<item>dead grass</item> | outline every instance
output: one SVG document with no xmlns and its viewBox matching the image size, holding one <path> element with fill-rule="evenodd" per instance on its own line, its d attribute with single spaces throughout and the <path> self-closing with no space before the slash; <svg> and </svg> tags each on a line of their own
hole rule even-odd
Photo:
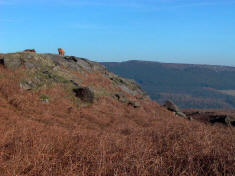
<svg viewBox="0 0 235 176">
<path fill-rule="evenodd" d="M 196 175 L 200 176 L 205 175 L 235 175 L 235 144 L 234 129 L 221 126 L 210 126 L 196 121 L 191 122 L 178 118 L 155 103 L 147 100 L 141 102 L 141 108 L 136 109 L 130 106 L 125 105 L 109 97 L 99 97 L 93 105 L 78 109 L 67 97 L 66 91 L 59 85 L 53 88 L 36 92 L 21 90 L 19 86 L 19 79 L 23 75 L 22 71 L 10 71 L 0 68 L 0 75 L 4 75 L 0 80 L 0 175 L 7 176 L 19 175 L 42 176 L 50 176 L 100 175 L 121 175 L 125 176 L 148 175 L 157 175 L 161 176 L 168 175 L 183 175 L 192 176 Z M 50 103 L 44 103 L 39 99 L 42 94 L 47 95 L 50 99 Z M 108 82 L 97 81 L 93 76 L 90 81 L 87 77 L 87 83 L 92 81 L 109 86 Z"/>
</svg>

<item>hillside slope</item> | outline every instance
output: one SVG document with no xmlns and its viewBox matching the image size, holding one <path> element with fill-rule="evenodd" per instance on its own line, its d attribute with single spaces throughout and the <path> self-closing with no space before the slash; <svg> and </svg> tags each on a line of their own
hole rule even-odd
<svg viewBox="0 0 235 176">
<path fill-rule="evenodd" d="M 234 151 L 235 147 L 234 128 L 218 125 L 207 125 L 198 121 L 190 121 L 175 115 L 151 100 L 139 87 L 134 81 L 122 78 L 106 70 L 103 66 L 85 59 L 74 57 L 65 57 L 49 54 L 19 53 L 1 54 L 0 77 L 0 175 L 8 176 L 17 175 L 50 175 L 54 176 L 93 175 L 124 175 L 128 176 L 147 175 L 235 175 L 234 162 Z M 80 94 L 76 92 L 80 88 L 89 88 L 88 94 Z"/>
<path fill-rule="evenodd" d="M 136 80 L 141 86 L 150 96 L 153 99 L 162 104 L 162 103 L 168 99 L 171 99 L 182 108 L 219 109 L 228 109 L 235 108 L 235 98 L 234 94 L 235 86 L 235 67 L 201 65 L 179 64 L 169 64 L 156 62 L 140 61 L 126 61 L 128 62 L 112 63 L 114 62 L 106 63 L 101 63 L 104 65 L 111 71 L 119 75 Z"/>
</svg>

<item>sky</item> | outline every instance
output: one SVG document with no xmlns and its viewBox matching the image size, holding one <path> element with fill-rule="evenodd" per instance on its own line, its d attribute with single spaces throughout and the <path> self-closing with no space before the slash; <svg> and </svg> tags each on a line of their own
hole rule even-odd
<svg viewBox="0 0 235 176">
<path fill-rule="evenodd" d="M 84 57 L 96 61 L 108 61 L 113 62 L 131 60 L 146 60 L 175 63 L 185 63 L 235 66 L 235 0 L 0 0 L 0 53 L 16 52 L 28 49 L 35 48 L 38 53 L 57 53 L 57 48 L 64 48 L 67 55 L 72 55 L 80 57 Z"/>
</svg>

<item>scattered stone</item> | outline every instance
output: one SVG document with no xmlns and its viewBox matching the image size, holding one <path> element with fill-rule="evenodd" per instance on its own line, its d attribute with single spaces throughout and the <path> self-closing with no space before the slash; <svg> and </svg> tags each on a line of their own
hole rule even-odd
<svg viewBox="0 0 235 176">
<path fill-rule="evenodd" d="M 26 90 L 33 90 L 31 89 L 35 86 L 33 86 L 33 83 L 30 79 L 29 81 L 25 81 L 20 83 L 20 88 Z"/>
<path fill-rule="evenodd" d="M 94 95 L 93 91 L 92 91 L 87 87 L 83 87 L 75 89 L 74 90 L 75 94 L 76 92 L 76 97 L 80 98 L 81 100 L 89 103 L 93 103 L 94 101 Z"/>
<path fill-rule="evenodd" d="M 128 103 L 128 101 L 124 94 L 120 93 L 116 93 L 114 96 L 114 98 L 121 102 L 122 103 Z"/>
<path fill-rule="evenodd" d="M 175 112 L 176 114 L 177 115 L 184 118 L 188 118 L 187 117 L 183 112 L 177 111 L 179 112 Z"/>
<path fill-rule="evenodd" d="M 140 103 L 139 102 L 129 101 L 128 104 L 129 105 L 135 108 L 139 108 L 140 107 Z"/>
</svg>

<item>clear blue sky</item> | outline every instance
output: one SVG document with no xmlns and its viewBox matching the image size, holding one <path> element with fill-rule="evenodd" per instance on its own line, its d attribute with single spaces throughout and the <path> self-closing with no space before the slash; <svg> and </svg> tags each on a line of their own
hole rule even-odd
<svg viewBox="0 0 235 176">
<path fill-rule="evenodd" d="M 0 52 L 11 52 L 20 51 L 29 48 L 34 48 L 39 52 L 46 53 L 48 52 L 57 53 L 57 48 L 61 47 L 65 49 L 68 55 L 73 55 L 87 58 L 97 61 L 120 61 L 137 59 L 144 60 L 151 60 L 164 62 L 187 63 L 214 64 L 231 65 L 235 66 L 235 0 L 0 0 Z"/>
</svg>

